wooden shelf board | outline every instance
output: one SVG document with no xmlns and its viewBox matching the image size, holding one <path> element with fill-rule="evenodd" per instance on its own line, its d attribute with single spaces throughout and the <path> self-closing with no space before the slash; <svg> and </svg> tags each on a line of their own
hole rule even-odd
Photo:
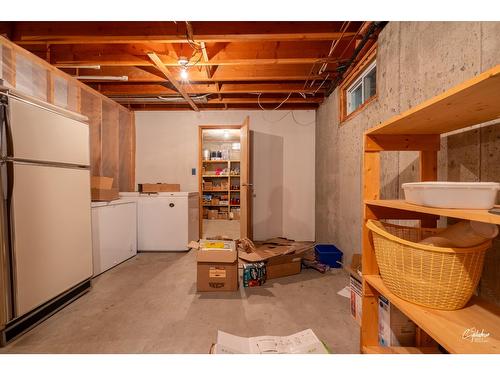
<svg viewBox="0 0 500 375">
<path fill-rule="evenodd" d="M 230 176 L 228 175 L 203 175 L 202 178 L 227 178 Z"/>
<path fill-rule="evenodd" d="M 213 205 L 203 204 L 203 207 L 227 207 L 230 205 Z"/>
<path fill-rule="evenodd" d="M 442 93 L 410 109 L 367 131 L 366 134 L 441 134 L 500 118 L 500 64 L 493 68 Z"/>
<path fill-rule="evenodd" d="M 203 190 L 204 194 L 206 192 L 210 193 L 208 192 L 227 192 L 230 190 L 225 189 L 227 190 Z"/>
<path fill-rule="evenodd" d="M 423 307 L 403 300 L 391 293 L 378 275 L 364 275 L 364 280 L 382 294 L 402 312 L 441 345 L 450 353 L 475 353 L 479 354 L 500 353 L 500 307 L 492 305 L 478 297 L 473 297 L 469 303 L 463 309 L 452 311 L 437 310 Z M 469 329 L 483 330 L 490 335 L 484 342 L 473 342 L 469 339 L 464 338 L 464 333 Z"/>
<path fill-rule="evenodd" d="M 448 209 L 428 207 L 416 205 L 408 203 L 403 200 L 365 200 L 365 204 L 369 205 L 389 208 L 399 210 L 416 212 L 441 216 L 452 217 L 462 219 L 478 221 L 500 225 L 500 215 L 491 214 L 486 210 L 456 209 Z"/>
<path fill-rule="evenodd" d="M 442 354 L 438 348 L 430 347 L 395 347 L 373 346 L 363 346 L 362 353 L 367 354 Z"/>
<path fill-rule="evenodd" d="M 239 188 L 238 190 L 230 190 L 230 192 L 240 192 Z"/>
<path fill-rule="evenodd" d="M 203 163 L 228 163 L 228 160 L 203 160 Z"/>
<path fill-rule="evenodd" d="M 230 207 L 240 207 L 240 204 L 235 204 L 237 205 L 230 204 Z"/>
<path fill-rule="evenodd" d="M 230 177 L 238 177 L 239 179 L 240 175 L 230 175 Z"/>
</svg>

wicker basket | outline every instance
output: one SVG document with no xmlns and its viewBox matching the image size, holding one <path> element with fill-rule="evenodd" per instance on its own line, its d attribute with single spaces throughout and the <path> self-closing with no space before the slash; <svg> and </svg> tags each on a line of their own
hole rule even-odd
<svg viewBox="0 0 500 375">
<path fill-rule="evenodd" d="M 372 233 L 376 257 L 382 279 L 389 290 L 399 297 L 410 302 L 427 307 L 444 310 L 456 310 L 464 307 L 474 293 L 482 273 L 485 252 L 492 245 L 490 240 L 474 247 L 464 248 L 444 248 L 416 243 L 423 239 L 440 232 L 444 229 L 433 229 L 405 227 L 372 220 L 368 220 L 367 225 Z"/>
</svg>

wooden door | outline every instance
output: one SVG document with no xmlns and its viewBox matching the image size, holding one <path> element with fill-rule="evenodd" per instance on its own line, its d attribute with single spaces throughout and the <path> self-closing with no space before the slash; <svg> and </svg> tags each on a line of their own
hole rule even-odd
<svg viewBox="0 0 500 375">
<path fill-rule="evenodd" d="M 252 204 L 253 186 L 251 182 L 250 165 L 250 145 L 249 122 L 249 117 L 247 116 L 241 127 L 241 159 L 240 182 L 240 238 L 248 238 L 252 239 L 253 234 L 252 231 L 252 218 L 251 214 Z"/>
</svg>

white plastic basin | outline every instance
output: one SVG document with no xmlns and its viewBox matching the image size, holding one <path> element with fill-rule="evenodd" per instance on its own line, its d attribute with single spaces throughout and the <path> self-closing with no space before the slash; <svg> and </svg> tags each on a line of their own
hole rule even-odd
<svg viewBox="0 0 500 375">
<path fill-rule="evenodd" d="M 431 207 L 444 208 L 467 209 L 491 209 L 495 204 L 497 193 L 500 188 L 500 184 L 493 182 L 441 182 L 427 182 L 407 183 L 401 184 L 405 194 L 405 200 L 409 203 Z"/>
</svg>

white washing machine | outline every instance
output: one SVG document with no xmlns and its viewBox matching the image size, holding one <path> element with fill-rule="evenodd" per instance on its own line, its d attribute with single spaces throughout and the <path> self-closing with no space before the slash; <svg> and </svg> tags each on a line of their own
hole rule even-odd
<svg viewBox="0 0 500 375">
<path fill-rule="evenodd" d="M 188 251 L 187 244 L 191 241 L 199 241 L 199 197 L 197 192 L 165 192 L 163 193 L 146 194 L 136 193 L 120 193 L 122 199 L 137 201 L 137 225 L 138 251 Z"/>
</svg>

